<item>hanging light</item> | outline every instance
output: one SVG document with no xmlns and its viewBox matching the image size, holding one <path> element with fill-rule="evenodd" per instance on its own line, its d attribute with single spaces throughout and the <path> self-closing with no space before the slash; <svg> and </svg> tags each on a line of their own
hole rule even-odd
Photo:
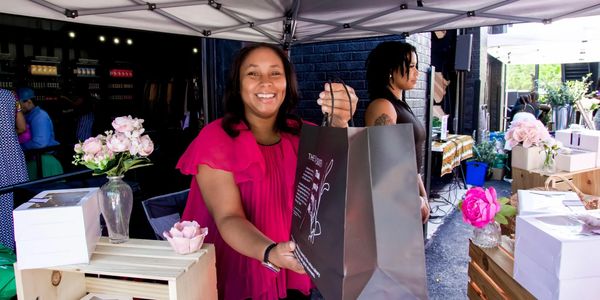
<svg viewBox="0 0 600 300">
<path fill-rule="evenodd" d="M 132 39 L 129 38 L 127 39 L 126 40 L 127 45 L 132 45 L 133 43 Z"/>
<path fill-rule="evenodd" d="M 69 30 L 68 35 L 71 39 L 74 39 L 76 37 L 76 33 L 74 31 L 70 31 Z"/>
<path fill-rule="evenodd" d="M 105 36 L 101 35 L 98 37 L 98 38 L 100 42 L 105 42 L 106 40 Z"/>
<path fill-rule="evenodd" d="M 198 48 L 194 47 L 192 50 L 194 54 L 197 54 L 198 52 Z"/>
<path fill-rule="evenodd" d="M 117 45 L 120 43 L 120 39 L 118 37 L 114 37 L 116 38 L 113 38 L 113 43 Z"/>
</svg>

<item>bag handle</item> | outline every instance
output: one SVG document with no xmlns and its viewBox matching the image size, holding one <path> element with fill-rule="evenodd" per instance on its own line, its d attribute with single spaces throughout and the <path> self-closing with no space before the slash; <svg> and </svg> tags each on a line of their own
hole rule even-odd
<svg viewBox="0 0 600 300">
<path fill-rule="evenodd" d="M 352 102 L 350 94 L 348 89 L 343 80 L 339 78 L 337 78 L 332 81 L 331 79 L 327 80 L 330 88 L 331 102 L 331 114 L 327 113 L 324 114 L 323 120 L 321 126 L 326 127 L 330 127 L 332 121 L 334 109 L 334 95 L 332 87 L 332 83 L 341 83 L 343 86 L 349 99 L 350 111 L 352 114 Z M 354 127 L 353 115 L 351 115 L 350 124 L 351 127 Z"/>
<path fill-rule="evenodd" d="M 567 184 L 572 190 L 574 192 L 575 192 L 582 200 L 584 195 L 581 191 L 581 190 L 576 187 L 570 180 L 565 177 L 561 175 L 550 175 L 546 180 L 544 186 L 546 190 L 550 190 L 550 184 L 554 185 L 555 181 L 560 180 L 561 180 Z"/>
</svg>

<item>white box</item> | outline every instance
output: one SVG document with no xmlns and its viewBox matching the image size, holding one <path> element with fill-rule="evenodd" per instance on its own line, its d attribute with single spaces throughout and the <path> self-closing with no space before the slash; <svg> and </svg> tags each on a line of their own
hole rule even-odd
<svg viewBox="0 0 600 300">
<path fill-rule="evenodd" d="M 582 203 L 576 193 L 572 192 L 537 191 L 531 190 L 518 190 L 518 212 L 521 216 L 537 214 L 564 213 L 581 212 L 585 212 L 585 207 L 583 201 Z"/>
<path fill-rule="evenodd" d="M 79 189 L 47 190 L 40 193 L 25 203 L 16 208 L 13 212 L 14 220 L 15 238 L 17 249 L 17 264 L 20 269 L 38 268 L 81 263 L 89 263 L 89 259 L 101 234 L 100 221 L 100 213 L 98 205 L 99 188 L 83 188 Z"/>
<path fill-rule="evenodd" d="M 517 216 L 516 233 L 514 275 L 515 280 L 539 299 L 591 299 L 589 295 L 593 295 L 597 300 L 598 284 L 590 285 L 590 282 L 600 282 L 600 235 L 582 235 L 583 223 L 579 221 L 572 215 L 547 215 Z M 592 212 L 587 212 L 600 218 L 600 212 L 596 211 Z"/>
<path fill-rule="evenodd" d="M 517 168 L 525 170 L 533 170 L 542 168 L 544 159 L 545 153 L 541 147 L 535 147 L 525 148 L 520 145 L 518 145 L 512 148 L 512 154 L 511 165 L 513 168 Z"/>
<path fill-rule="evenodd" d="M 600 166 L 600 131 L 596 130 L 578 130 L 566 129 L 564 130 L 559 130 L 555 132 L 555 136 L 556 140 L 560 141 L 564 146 L 577 149 L 591 151 L 596 153 L 595 166 L 590 166 L 587 168 L 591 168 Z"/>
<path fill-rule="evenodd" d="M 535 297 L 540 300 L 553 299 L 597 300 L 600 293 L 600 277 L 592 277 L 560 280 L 545 270 L 539 265 L 534 262 L 535 260 L 522 253 L 521 252 L 518 266 L 515 264 L 513 271 L 514 278 Z"/>
<path fill-rule="evenodd" d="M 558 153 L 555 159 L 555 165 L 557 169 L 571 172 L 576 171 L 593 168 L 595 162 L 597 158 L 597 152 L 594 152 L 582 150 L 573 150 L 572 148 L 571 153 Z"/>
</svg>

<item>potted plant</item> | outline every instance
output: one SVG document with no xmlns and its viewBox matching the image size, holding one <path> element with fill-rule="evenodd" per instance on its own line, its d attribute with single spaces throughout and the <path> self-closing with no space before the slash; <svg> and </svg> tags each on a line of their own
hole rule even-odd
<svg viewBox="0 0 600 300">
<path fill-rule="evenodd" d="M 574 120 L 573 115 L 573 105 L 578 101 L 584 98 L 588 93 L 591 82 L 588 80 L 591 74 L 587 74 L 580 80 L 576 80 L 552 84 L 546 83 L 542 86 L 546 92 L 545 96 L 541 100 L 541 102 L 550 104 L 552 108 L 552 112 L 554 128 L 556 130 L 567 128 L 570 123 Z"/>
</svg>

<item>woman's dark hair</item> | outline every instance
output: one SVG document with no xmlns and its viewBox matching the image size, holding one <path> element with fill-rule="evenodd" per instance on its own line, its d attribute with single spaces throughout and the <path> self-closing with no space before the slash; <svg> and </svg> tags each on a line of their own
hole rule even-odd
<svg viewBox="0 0 600 300">
<path fill-rule="evenodd" d="M 243 120 L 249 128 L 250 126 L 245 117 L 244 110 L 244 104 L 241 95 L 241 78 L 240 69 L 245 60 L 251 52 L 260 48 L 267 48 L 273 50 L 281 60 L 283 64 L 286 82 L 286 92 L 284 100 L 280 107 L 276 119 L 275 128 L 280 131 L 299 135 L 301 124 L 300 118 L 291 114 L 298 102 L 298 93 L 296 75 L 293 66 L 282 49 L 275 45 L 263 43 L 258 43 L 243 48 L 240 50 L 235 59 L 231 69 L 230 78 L 225 91 L 224 100 L 224 108 L 225 114 L 222 123 L 222 127 L 230 137 L 238 137 L 239 131 L 234 127 Z M 295 124 L 288 124 L 287 119 L 291 119 L 296 120 Z"/>
<path fill-rule="evenodd" d="M 417 54 L 416 48 L 408 43 L 396 41 L 387 41 L 379 44 L 370 52 L 366 62 L 366 67 L 367 71 L 366 75 L 368 87 L 369 99 L 374 100 L 380 98 L 385 98 L 394 99 L 395 97 L 388 88 L 390 75 L 392 75 L 394 71 L 398 70 L 401 76 L 407 76 L 410 70 L 411 58 L 412 53 Z M 416 63 L 418 62 L 418 55 Z"/>
</svg>

